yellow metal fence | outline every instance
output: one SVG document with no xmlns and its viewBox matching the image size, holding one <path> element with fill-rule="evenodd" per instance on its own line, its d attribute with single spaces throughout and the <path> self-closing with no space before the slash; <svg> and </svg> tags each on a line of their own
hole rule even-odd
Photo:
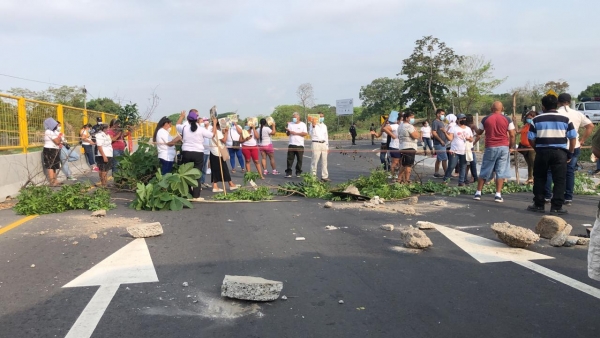
<svg viewBox="0 0 600 338">
<path fill-rule="evenodd" d="M 79 133 L 83 126 L 88 123 L 95 124 L 96 118 L 101 117 L 105 124 L 117 116 L 111 114 L 51 103 L 22 98 L 0 93 L 0 151 L 7 150 L 20 150 L 25 153 L 34 148 L 43 147 L 44 130 L 43 121 L 49 116 L 62 123 L 62 130 L 68 142 L 73 145 L 79 143 Z M 157 123 L 146 121 L 135 127 L 133 134 L 134 139 L 152 136 Z"/>
</svg>

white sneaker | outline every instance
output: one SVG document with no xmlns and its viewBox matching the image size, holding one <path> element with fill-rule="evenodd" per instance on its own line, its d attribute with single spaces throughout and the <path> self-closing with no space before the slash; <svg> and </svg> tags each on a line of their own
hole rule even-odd
<svg viewBox="0 0 600 338">
<path fill-rule="evenodd" d="M 210 175 L 212 173 L 211 168 L 208 168 L 206 172 L 207 175 Z"/>
<path fill-rule="evenodd" d="M 238 189 L 242 186 L 238 184 L 239 185 L 231 186 L 230 185 L 230 190 L 233 191 Z"/>
<path fill-rule="evenodd" d="M 217 188 L 218 189 L 213 189 L 212 192 L 215 193 L 223 192 L 223 189 Z"/>
<path fill-rule="evenodd" d="M 200 197 L 196 198 L 187 199 L 189 200 L 187 201 L 194 202 L 199 202 L 204 201 L 204 198 Z"/>
</svg>

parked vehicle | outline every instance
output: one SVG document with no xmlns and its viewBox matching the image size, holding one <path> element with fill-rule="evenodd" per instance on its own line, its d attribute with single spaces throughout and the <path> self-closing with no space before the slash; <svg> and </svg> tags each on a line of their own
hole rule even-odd
<svg viewBox="0 0 600 338">
<path fill-rule="evenodd" d="M 581 98 L 581 102 L 577 103 L 575 109 L 583 113 L 587 117 L 594 123 L 600 123 L 600 97 L 595 97 L 591 98 Z"/>
</svg>

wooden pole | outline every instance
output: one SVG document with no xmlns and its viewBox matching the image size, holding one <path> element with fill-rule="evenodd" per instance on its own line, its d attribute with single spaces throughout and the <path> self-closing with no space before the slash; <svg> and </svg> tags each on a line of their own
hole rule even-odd
<svg viewBox="0 0 600 338">
<path fill-rule="evenodd" d="M 518 184 L 520 184 L 519 166 L 518 162 L 519 160 L 518 155 L 518 151 L 515 150 L 513 153 L 514 153 L 515 171 L 515 175 L 517 183 Z M 517 92 L 515 92 L 512 96 L 513 102 L 513 106 L 512 108 L 513 112 L 512 116 L 513 122 L 516 126 L 517 124 L 516 117 L 516 100 Z M 517 128 L 515 126 L 515 131 L 516 129 Z"/>
</svg>

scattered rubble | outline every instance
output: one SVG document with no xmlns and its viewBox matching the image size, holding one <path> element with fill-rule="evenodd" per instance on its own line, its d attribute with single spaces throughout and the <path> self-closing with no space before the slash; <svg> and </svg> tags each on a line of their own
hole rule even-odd
<svg viewBox="0 0 600 338">
<path fill-rule="evenodd" d="M 399 210 L 399 212 L 405 215 L 416 215 L 416 211 L 414 207 L 412 207 L 408 206 L 408 207 L 403 208 Z"/>
<path fill-rule="evenodd" d="M 404 246 L 408 248 L 423 249 L 432 246 L 432 243 L 428 236 L 421 230 L 418 229 L 411 226 L 404 228 L 400 230 L 400 237 L 403 242 Z"/>
<path fill-rule="evenodd" d="M 188 287 L 189 285 L 189 283 L 187 282 L 183 282 L 182 285 L 184 287 Z"/>
<path fill-rule="evenodd" d="M 568 236 L 564 244 L 562 245 L 565 247 L 571 247 L 577 245 L 577 243 L 579 238 L 575 236 Z"/>
<path fill-rule="evenodd" d="M 221 286 L 221 296 L 226 297 L 245 300 L 260 301 L 270 301 L 278 299 L 280 293 L 283 288 L 283 283 L 279 281 L 273 281 L 258 277 L 246 276 L 236 276 L 226 275 Z"/>
<path fill-rule="evenodd" d="M 553 236 L 550 240 L 550 245 L 556 247 L 560 247 L 564 245 L 569 235 L 572 230 L 572 226 L 568 224 L 567 224 L 564 228 Z"/>
<path fill-rule="evenodd" d="M 414 205 L 418 204 L 418 198 L 417 196 L 413 196 L 409 198 L 407 202 L 408 205 Z"/>
<path fill-rule="evenodd" d="M 375 197 L 371 198 L 370 203 L 374 204 L 375 205 L 384 204 L 385 202 L 385 200 L 384 199 L 379 197 L 380 196 L 373 196 Z"/>
<path fill-rule="evenodd" d="M 555 235 L 562 231 L 568 225 L 562 218 L 555 216 L 543 216 L 536 226 L 535 231 L 540 237 L 548 239 L 552 239 Z"/>
<path fill-rule="evenodd" d="M 35 268 L 35 266 L 37 265 L 33 264 L 29 267 L 34 268 Z"/>
<path fill-rule="evenodd" d="M 355 195 L 360 195 L 360 193 L 357 187 L 353 185 L 350 185 L 346 187 L 346 189 L 342 192 Z"/>
<path fill-rule="evenodd" d="M 344 304 L 344 301 L 343 300 L 339 300 L 338 303 L 339 304 Z"/>
<path fill-rule="evenodd" d="M 128 227 L 127 226 L 127 231 L 132 237 L 137 238 L 144 238 L 158 236 L 163 234 L 163 230 L 161 225 L 158 221 L 154 223 L 145 223 Z"/>
<path fill-rule="evenodd" d="M 97 239 L 98 237 L 98 235 L 96 234 L 92 234 L 88 237 L 91 239 Z"/>
<path fill-rule="evenodd" d="M 438 206 L 447 206 L 447 201 L 443 200 L 436 200 L 432 202 L 431 201 L 431 205 Z"/>
<path fill-rule="evenodd" d="M 422 221 L 418 221 L 416 224 L 417 227 L 421 230 L 425 230 L 436 229 L 436 224 L 430 222 Z"/>
<path fill-rule="evenodd" d="M 369 202 L 364 202 L 363 205 L 364 207 L 369 208 L 375 208 L 376 206 L 376 204 Z"/>
<path fill-rule="evenodd" d="M 324 228 L 327 230 L 335 230 L 339 229 L 339 228 L 332 225 L 328 225 Z"/>
<path fill-rule="evenodd" d="M 287 300 L 288 299 L 287 296 L 283 295 L 284 296 L 281 296 L 282 301 L 283 300 Z"/>
<path fill-rule="evenodd" d="M 333 207 L 333 203 L 329 201 L 324 204 L 324 208 L 331 208 Z"/>
<path fill-rule="evenodd" d="M 106 215 L 106 210 L 97 210 L 99 211 L 94 211 L 91 215 L 91 217 L 105 217 Z"/>
<path fill-rule="evenodd" d="M 383 230 L 389 231 L 393 231 L 394 229 L 394 225 L 392 224 L 385 224 L 380 226 L 380 228 Z"/>
<path fill-rule="evenodd" d="M 590 238 L 579 237 L 576 244 L 579 245 L 589 245 L 590 241 Z"/>
<path fill-rule="evenodd" d="M 525 248 L 534 243 L 540 240 L 539 236 L 531 230 L 523 227 L 513 225 L 507 222 L 501 223 L 494 223 L 491 228 L 500 240 L 504 243 L 511 247 L 520 248 Z"/>
<path fill-rule="evenodd" d="M 304 241 L 305 239 L 305 237 L 296 237 L 296 241 Z"/>
</svg>

